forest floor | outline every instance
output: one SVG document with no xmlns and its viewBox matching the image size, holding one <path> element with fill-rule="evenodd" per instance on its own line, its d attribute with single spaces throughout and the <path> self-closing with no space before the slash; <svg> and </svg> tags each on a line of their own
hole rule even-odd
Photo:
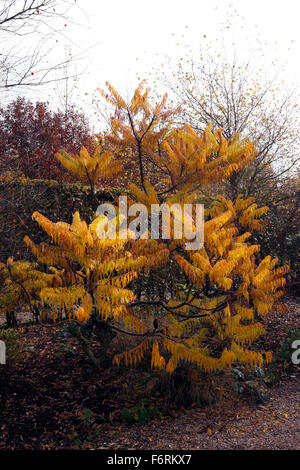
<svg viewBox="0 0 300 470">
<path fill-rule="evenodd" d="M 274 359 L 263 371 L 248 371 L 240 366 L 230 371 L 215 376 L 209 380 L 204 374 L 189 376 L 187 370 L 184 381 L 178 376 L 169 381 L 142 367 L 136 370 L 109 367 L 95 370 L 81 351 L 75 339 L 66 335 L 66 324 L 38 324 L 20 323 L 9 343 L 11 358 L 5 366 L 0 364 L 0 450 L 93 449 L 152 449 L 202 450 L 207 449 L 300 449 L 300 366 L 292 364 L 290 357 L 293 351 L 286 342 L 296 330 L 300 331 L 300 300 L 287 298 L 288 313 L 274 314 L 263 319 L 267 334 L 254 345 L 260 350 L 272 350 Z M 6 334 L 2 324 L 0 339 Z"/>
</svg>

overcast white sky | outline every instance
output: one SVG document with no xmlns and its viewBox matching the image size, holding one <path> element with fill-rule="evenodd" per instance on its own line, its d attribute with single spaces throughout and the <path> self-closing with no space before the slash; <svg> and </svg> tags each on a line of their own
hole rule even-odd
<svg viewBox="0 0 300 470">
<path fill-rule="evenodd" d="M 91 96 L 96 87 L 103 87 L 106 80 L 110 81 L 121 93 L 131 93 L 138 83 L 138 76 L 146 79 L 153 70 L 159 70 L 160 64 L 166 61 L 165 56 L 171 57 L 174 64 L 181 58 L 188 58 L 188 50 L 192 49 L 195 60 L 198 51 L 206 51 L 210 47 L 212 53 L 212 43 L 216 54 L 225 50 L 229 56 L 234 52 L 247 61 L 250 57 L 254 64 L 267 66 L 270 76 L 280 66 L 284 68 L 283 76 L 288 84 L 300 84 L 300 69 L 299 65 L 300 51 L 300 0 L 153 0 L 149 1 L 143 0 L 78 0 L 79 9 L 74 13 L 81 26 L 69 25 L 69 35 L 72 54 L 83 51 L 85 73 L 80 76 L 72 96 L 74 103 L 83 106 L 84 111 L 91 115 Z M 49 86 L 38 92 L 33 92 L 32 99 L 38 98 L 52 101 L 57 99 L 57 87 Z M 63 54 L 66 42 L 62 37 L 58 43 L 59 51 Z M 82 66 L 77 64 L 78 73 Z"/>
<path fill-rule="evenodd" d="M 298 66 L 299 57 L 300 17 L 300 2 L 296 0 L 160 0 L 145 1 L 141 0 L 113 0 L 109 2 L 93 0 L 80 0 L 87 15 L 90 26 L 90 33 L 84 39 L 91 44 L 99 42 L 94 59 L 94 66 L 99 72 L 99 80 L 107 79 L 117 81 L 117 85 L 123 84 L 126 79 L 131 77 L 130 70 L 142 69 L 166 54 L 175 56 L 180 54 L 180 46 L 191 44 L 195 48 L 205 48 L 208 42 L 224 40 L 229 48 L 233 41 L 236 47 L 243 49 L 245 54 L 258 46 L 257 40 L 269 42 L 269 47 L 264 50 L 275 58 L 290 62 L 291 72 Z"/>
</svg>

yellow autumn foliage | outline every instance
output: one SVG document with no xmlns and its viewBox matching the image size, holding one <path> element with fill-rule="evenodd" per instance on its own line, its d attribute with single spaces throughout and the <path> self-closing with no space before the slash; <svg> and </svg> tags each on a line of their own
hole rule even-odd
<svg viewBox="0 0 300 470">
<path fill-rule="evenodd" d="M 48 235 L 52 243 L 36 245 L 28 236 L 25 240 L 39 262 L 57 268 L 62 284 L 54 287 L 44 286 L 39 293 L 40 300 L 80 322 L 86 322 L 93 314 L 119 332 L 132 335 L 140 342 L 130 350 L 114 355 L 113 364 L 133 366 L 144 359 L 147 353 L 151 354 L 151 366 L 172 373 L 180 363 L 193 364 L 211 373 L 229 367 L 236 361 L 251 366 L 262 365 L 263 355 L 250 349 L 251 345 L 264 331 L 257 317 L 271 313 L 283 291 L 287 266 L 275 268 L 277 261 L 268 256 L 258 262 L 259 246 L 248 243 L 252 231 L 260 228 L 262 216 L 267 209 L 257 207 L 252 198 L 245 200 L 240 196 L 234 202 L 219 196 L 207 210 L 204 228 L 204 245 L 195 250 L 186 250 L 187 235 L 183 234 L 181 240 L 175 237 L 174 228 L 179 219 L 176 211 L 170 215 L 170 238 L 149 239 L 150 226 L 135 239 L 123 232 L 121 236 L 100 239 L 98 235 L 104 219 L 97 217 L 89 226 L 81 219 L 79 213 L 74 213 L 72 224 L 52 222 L 36 211 L 32 217 Z M 199 136 L 188 124 L 177 129 L 172 122 L 174 111 L 166 109 L 166 96 L 156 105 L 150 105 L 148 88 L 143 92 L 143 84 L 139 85 L 129 105 L 109 83 L 107 92 L 102 94 L 117 111 L 111 119 L 111 133 L 106 136 L 111 154 L 100 148 L 92 158 L 84 148 L 79 156 L 71 157 L 61 151 L 57 157 L 68 170 L 95 183 L 102 176 L 109 175 L 118 168 L 123 154 L 130 155 L 140 171 L 129 188 L 128 207 L 135 203 L 144 205 L 146 213 L 155 204 L 178 204 L 179 208 L 196 200 L 196 190 L 201 186 L 222 181 L 249 164 L 257 153 L 253 142 L 241 140 L 238 136 L 226 141 L 221 129 L 213 130 L 212 124 Z M 148 181 L 145 175 L 145 168 L 149 161 L 157 168 L 158 182 Z M 196 220 L 193 215 L 188 219 L 190 231 L 196 229 Z M 110 220 L 110 224 L 118 227 L 119 208 L 116 201 L 116 220 Z M 266 352 L 265 361 L 271 361 L 271 355 Z"/>
</svg>

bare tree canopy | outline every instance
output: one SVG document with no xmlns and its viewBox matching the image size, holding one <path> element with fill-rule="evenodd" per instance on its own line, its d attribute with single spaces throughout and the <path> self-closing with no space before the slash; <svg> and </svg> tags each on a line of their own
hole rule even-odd
<svg viewBox="0 0 300 470">
<path fill-rule="evenodd" d="M 56 0 L 30 0 L 32 1 L 24 0 L 1 0 L 0 21 L 0 26 L 1 30 L 15 34 L 23 35 L 28 33 L 34 31 L 39 24 L 40 21 L 44 21 L 46 17 L 52 17 L 55 12 Z M 39 20 L 42 16 L 43 20 Z"/>
<path fill-rule="evenodd" d="M 64 66 L 64 59 L 59 60 L 53 65 L 47 62 L 47 57 L 54 48 L 58 36 L 65 36 L 65 30 L 70 19 L 70 11 L 76 4 L 76 0 L 71 1 L 63 0 L 0 0 L 0 90 L 6 90 L 14 87 L 27 86 L 36 86 L 58 79 L 52 75 L 52 71 L 63 70 Z"/>
<path fill-rule="evenodd" d="M 234 198 L 239 192 L 247 196 L 254 195 L 259 200 L 263 199 L 263 203 L 270 203 L 277 193 L 272 190 L 272 183 L 276 184 L 282 180 L 283 176 L 291 175 L 296 171 L 300 161 L 299 150 L 299 136 L 298 127 L 300 119 L 297 97 L 295 91 L 289 91 L 285 83 L 280 82 L 279 77 L 269 79 L 249 64 L 243 63 L 236 59 L 228 60 L 217 55 L 207 58 L 199 54 L 199 60 L 192 60 L 181 61 L 167 83 L 169 89 L 175 96 L 182 110 L 181 117 L 181 122 L 188 122 L 198 132 L 203 131 L 206 126 L 213 121 L 215 128 L 222 128 L 224 136 L 230 140 L 237 132 L 245 139 L 249 138 L 255 142 L 259 154 L 249 167 L 233 175 L 225 185 L 229 196 Z"/>
</svg>

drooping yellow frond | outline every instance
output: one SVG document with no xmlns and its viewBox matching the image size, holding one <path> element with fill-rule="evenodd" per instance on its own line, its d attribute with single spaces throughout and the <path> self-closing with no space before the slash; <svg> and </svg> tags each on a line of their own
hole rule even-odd
<svg viewBox="0 0 300 470">
<path fill-rule="evenodd" d="M 87 296 L 85 290 L 83 286 L 75 286 L 73 287 L 49 288 L 42 289 L 39 295 L 42 301 L 52 306 L 60 311 L 64 310 L 70 315 L 72 314 L 74 306 L 82 299 Z M 54 319 L 55 317 L 55 311 L 54 313 Z"/>
<path fill-rule="evenodd" d="M 91 296 L 87 292 L 82 301 L 82 305 L 77 309 L 76 316 L 77 318 L 80 322 L 89 320 L 92 310 L 93 305 L 93 301 Z"/>
<path fill-rule="evenodd" d="M 151 368 L 156 368 L 161 369 L 165 368 L 166 362 L 164 357 L 160 355 L 159 350 L 159 346 L 157 341 L 156 340 L 153 344 L 152 351 Z"/>
<path fill-rule="evenodd" d="M 263 362 L 263 358 L 261 354 L 257 352 L 243 349 L 235 343 L 232 343 L 231 349 L 232 351 L 235 355 L 239 362 L 243 363 L 249 367 L 255 367 L 259 366 L 261 367 Z"/>
<path fill-rule="evenodd" d="M 137 346 L 129 351 L 126 351 L 120 354 L 114 356 L 113 360 L 113 364 L 120 366 L 122 360 L 125 364 L 127 366 L 133 366 L 142 361 L 146 352 L 149 350 L 150 344 L 148 339 L 146 339 Z"/>
<path fill-rule="evenodd" d="M 167 372 L 172 371 L 173 367 L 171 366 L 177 362 L 175 361 L 181 361 L 185 362 L 189 364 L 195 364 L 202 368 L 207 372 L 211 372 L 223 369 L 227 367 L 231 367 L 232 362 L 234 361 L 236 357 L 234 353 L 225 349 L 224 350 L 220 358 L 215 358 L 209 356 L 203 351 L 187 348 L 184 344 L 180 343 L 176 343 L 165 338 L 163 345 L 172 355 L 172 363 L 166 368 Z"/>
</svg>

